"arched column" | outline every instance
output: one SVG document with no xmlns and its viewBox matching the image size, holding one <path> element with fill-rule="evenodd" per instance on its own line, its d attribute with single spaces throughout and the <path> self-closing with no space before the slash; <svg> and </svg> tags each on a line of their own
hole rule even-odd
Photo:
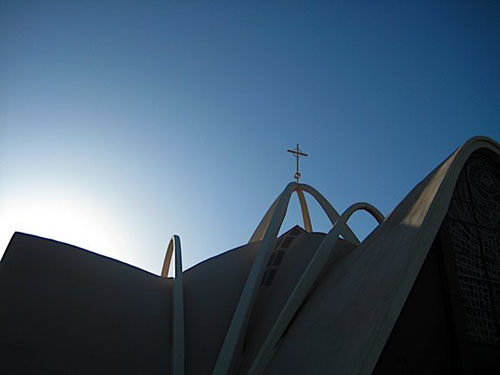
<svg viewBox="0 0 500 375">
<path fill-rule="evenodd" d="M 302 217 L 303 217 L 304 229 L 309 233 L 313 231 L 308 208 L 307 203 L 302 190 L 299 184 L 299 188 L 296 191 L 299 201 L 301 209 Z"/>
<path fill-rule="evenodd" d="M 172 322 L 172 343 L 173 347 L 172 356 L 172 373 L 175 375 L 184 375 L 185 365 L 185 345 L 184 322 L 184 310 L 183 287 L 182 257 L 180 239 L 178 235 L 173 235 L 169 242 L 161 274 L 162 277 L 167 279 L 173 253 L 175 253 L 174 266 L 174 282 L 172 304 L 173 315 Z"/>
<path fill-rule="evenodd" d="M 259 223 L 259 224 L 253 234 L 248 243 L 251 243 L 259 241 L 263 240 L 264 234 L 269 226 L 271 218 L 274 213 L 276 209 L 277 204 L 283 193 L 283 191 L 275 200 L 266 212 L 266 213 Z"/>
<path fill-rule="evenodd" d="M 290 196 L 300 185 L 296 183 L 290 183 L 274 202 L 259 224 L 249 242 L 262 241 L 261 245 L 251 269 L 217 360 L 213 373 L 223 375 L 232 373 L 241 353 L 241 344 L 245 334 L 249 316 L 254 304 L 258 282 L 262 276 L 264 267 L 285 215 Z M 344 212 L 341 218 L 332 206 L 316 190 L 309 186 L 301 184 L 301 187 L 315 197 L 334 225 L 331 231 L 327 235 L 311 260 L 289 299 L 290 303 L 273 329 L 273 334 L 267 337 L 271 341 L 281 337 L 282 329 L 281 325 L 296 313 L 296 301 L 301 301 L 310 289 L 310 283 L 315 279 L 316 271 L 324 266 L 324 258 L 328 259 L 329 251 L 341 235 L 347 240 L 355 244 L 360 243 L 347 225 L 347 221 L 354 212 L 360 209 L 364 209 L 371 213 L 380 222 L 384 218 L 376 208 L 366 203 L 360 203 L 352 206 Z M 498 153 L 498 143 L 483 137 L 478 137 L 471 140 L 455 155 L 456 159 L 441 184 L 438 193 L 447 196 L 444 191 L 450 189 L 449 184 L 457 178 L 457 168 L 464 163 L 464 159 L 474 150 L 482 147 L 493 149 Z M 438 201 L 433 201 L 427 216 L 421 225 L 421 230 L 425 235 L 416 239 L 414 247 L 430 239 L 434 238 L 433 227 L 426 231 L 433 221 L 442 219 L 442 213 L 449 203 L 449 198 Z M 261 349 L 251 369 L 252 373 L 259 373 L 259 369 L 265 368 L 265 365 L 272 356 L 274 347 L 268 343 Z M 377 358 L 375 351 L 380 347 L 376 345 L 372 345 L 372 358 Z M 388 327 L 393 325 L 384 322 L 384 326 Z M 430 215 L 431 211 L 437 215 Z M 452 163 L 453 159 L 447 162 Z"/>
<path fill-rule="evenodd" d="M 263 275 L 264 269 L 268 260 L 269 254 L 276 240 L 278 232 L 284 219 L 291 194 L 296 189 L 297 183 L 293 182 L 288 184 L 284 190 L 278 197 L 265 215 L 251 239 L 250 242 L 262 240 L 255 259 L 244 286 L 237 306 L 234 313 L 216 362 L 213 373 L 219 375 L 226 375 L 232 373 L 241 353 L 243 340 L 246 330 L 250 313 L 254 305 L 258 285 Z"/>
<path fill-rule="evenodd" d="M 312 196 L 313 196 L 323 209 L 329 218 L 332 225 L 333 226 L 336 221 L 339 217 L 339 215 L 337 211 L 321 193 L 311 186 L 306 184 L 300 184 L 300 188 L 304 191 L 308 192 Z M 360 241 L 348 225 L 342 228 L 341 234 L 343 238 L 356 245 L 360 245 Z"/>
<path fill-rule="evenodd" d="M 261 374 L 274 354 L 275 347 L 289 324 L 304 300 L 310 292 L 312 287 L 317 280 L 321 272 L 324 268 L 337 241 L 342 230 L 347 224 L 348 219 L 358 210 L 364 210 L 368 212 L 376 219 L 379 224 L 385 219 L 378 209 L 368 203 L 362 202 L 350 206 L 337 220 L 314 254 L 288 299 L 274 324 L 259 351 L 249 371 L 249 374 Z"/>
<path fill-rule="evenodd" d="M 283 194 L 287 194 L 284 198 L 286 202 L 285 213 L 287 209 L 291 194 L 297 191 L 303 217 L 304 224 L 306 231 L 312 231 L 312 227 L 303 191 L 307 192 L 315 199 L 325 212 L 333 225 L 339 216 L 338 212 L 335 209 L 324 196 L 311 186 L 304 184 L 298 184 L 295 182 L 291 182 L 272 204 L 260 222 L 248 243 L 250 243 L 263 240 L 264 236 L 269 226 L 271 218 L 276 210 L 277 202 Z M 359 240 L 347 225 L 342 230 L 341 235 L 347 240 L 356 245 L 360 244 Z M 279 225 L 283 222 L 285 214 L 283 216 Z"/>
<path fill-rule="evenodd" d="M 259 283 L 262 277 L 271 250 L 275 243 L 280 228 L 285 217 L 291 194 L 300 189 L 299 200 L 303 197 L 302 188 L 314 197 L 325 211 L 333 224 L 339 219 L 339 215 L 323 196 L 313 188 L 309 186 L 293 182 L 288 184 L 284 190 L 273 203 L 264 216 L 248 243 L 262 241 L 242 292 L 227 332 L 213 371 L 214 375 L 224 375 L 233 373 L 242 351 L 242 344 L 246 331 L 249 317 L 254 305 Z M 337 238 L 339 235 L 359 246 L 359 241 L 352 231 L 348 228 L 347 223 L 337 226 Z M 304 219 L 307 226 L 311 229 L 309 214 L 305 205 L 302 214 L 308 215 Z"/>
</svg>

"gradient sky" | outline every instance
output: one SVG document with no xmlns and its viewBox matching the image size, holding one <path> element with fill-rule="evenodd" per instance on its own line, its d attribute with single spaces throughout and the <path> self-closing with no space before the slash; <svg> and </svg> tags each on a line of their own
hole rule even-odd
<svg viewBox="0 0 500 375">
<path fill-rule="evenodd" d="M 482 134 L 500 140 L 500 2 L 491 1 L 340 1 L 322 2 L 294 1 L 237 3 L 230 1 L 0 1 L 0 256 L 14 231 L 22 231 L 74 244 L 159 274 L 170 235 L 180 234 L 185 268 L 221 252 L 246 243 L 271 202 L 294 176 L 295 160 L 285 151 L 298 143 L 310 156 L 302 161 L 303 182 L 316 186 L 340 212 L 356 201 L 369 201 L 386 214 L 426 175 L 469 137 Z M 374 220 L 360 212 L 349 223 L 362 238 L 374 228 Z M 310 199 L 314 229 L 326 231 L 330 228 L 325 216 Z M 300 223 L 296 198 L 292 202 L 283 230 Z"/>
</svg>

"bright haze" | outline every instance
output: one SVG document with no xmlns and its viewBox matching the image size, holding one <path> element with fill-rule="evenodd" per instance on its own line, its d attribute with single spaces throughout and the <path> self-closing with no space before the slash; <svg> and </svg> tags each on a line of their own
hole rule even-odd
<svg viewBox="0 0 500 375">
<path fill-rule="evenodd" d="M 349 1 L 323 2 L 293 1 L 237 4 L 233 2 L 89 1 L 12 1 L 0 1 L 0 256 L 16 230 L 70 243 L 159 274 L 170 235 L 180 234 L 185 268 L 246 242 L 275 197 L 294 179 L 295 160 L 286 150 L 299 145 L 309 156 L 301 160 L 302 181 L 318 188 L 340 212 L 356 201 L 369 201 L 387 215 L 416 184 L 456 148 L 475 134 L 500 139 L 500 3 L 492 1 L 364 2 Z M 362 239 L 374 228 L 375 222 L 366 214 L 357 214 L 349 223 Z M 318 206 L 309 199 L 314 230 L 328 231 L 330 225 Z M 295 196 L 282 230 L 301 223 Z"/>
</svg>

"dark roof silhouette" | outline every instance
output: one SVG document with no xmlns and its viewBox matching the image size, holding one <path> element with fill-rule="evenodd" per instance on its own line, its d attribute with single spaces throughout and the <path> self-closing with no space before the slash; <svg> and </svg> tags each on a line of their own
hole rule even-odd
<svg viewBox="0 0 500 375">
<path fill-rule="evenodd" d="M 0 370 L 4 373 L 20 372 L 35 373 L 181 373 L 194 374 L 229 373 L 304 374 L 381 374 L 411 371 L 418 373 L 499 373 L 500 362 L 500 147 L 494 140 L 477 136 L 464 144 L 425 178 L 363 242 L 358 243 L 349 230 L 339 227 L 344 216 L 330 210 L 335 226 L 328 235 L 294 227 L 275 240 L 269 233 L 286 194 L 279 197 L 248 244 L 213 257 L 171 278 L 157 276 L 117 261 L 65 244 L 21 233 L 14 235 L 0 263 Z M 173 332 L 173 313 L 182 311 L 182 341 Z M 175 300 L 173 292 L 176 281 L 181 286 L 182 308 Z M 312 267 L 323 247 L 327 256 L 317 268 Z M 301 184 L 288 186 L 284 193 L 293 189 L 313 189 Z M 173 257 L 171 252 L 165 263 L 164 276 Z M 255 285 L 251 285 L 252 273 L 259 276 Z M 269 238 L 273 245 L 262 255 Z M 238 309 L 247 313 L 239 322 Z M 175 259 L 180 261 L 180 248 L 176 248 Z M 174 355 L 184 359 L 174 365 Z"/>
</svg>

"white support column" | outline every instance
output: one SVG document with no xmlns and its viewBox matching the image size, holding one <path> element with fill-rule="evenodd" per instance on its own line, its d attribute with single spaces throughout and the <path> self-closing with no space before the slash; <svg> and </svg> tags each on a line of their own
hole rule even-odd
<svg viewBox="0 0 500 375">
<path fill-rule="evenodd" d="M 305 199 L 303 192 L 299 184 L 299 187 L 296 192 L 298 196 L 302 215 L 304 224 L 304 228 L 306 232 L 311 233 L 313 231 L 309 213 L 306 200 Z"/>
<path fill-rule="evenodd" d="M 273 355 L 276 346 L 282 335 L 304 300 L 310 292 L 312 287 L 318 278 L 321 272 L 324 268 L 343 228 L 353 213 L 359 210 L 364 210 L 373 215 L 379 224 L 384 220 L 384 216 L 373 206 L 367 203 L 363 202 L 350 206 L 339 218 L 335 223 L 314 254 L 288 299 L 270 331 L 250 368 L 249 373 L 253 375 L 262 374 Z"/>
<path fill-rule="evenodd" d="M 275 200 L 261 220 L 259 224 L 253 234 L 248 243 L 251 243 L 256 242 L 262 240 L 267 229 L 269 225 L 272 215 L 273 215 L 277 205 L 279 199 L 281 195 L 275 199 Z"/>
<path fill-rule="evenodd" d="M 293 188 L 292 192 L 297 191 L 300 203 L 306 232 L 308 230 L 307 226 L 309 221 L 310 231 L 312 231 L 312 227 L 307 207 L 306 205 L 304 211 L 302 204 L 305 203 L 305 198 L 302 202 L 300 190 L 302 194 L 302 198 L 304 198 L 302 191 L 307 191 L 318 203 L 323 209 L 333 225 L 339 216 L 338 212 L 335 209 L 322 194 L 312 187 L 305 184 L 290 183 L 287 187 L 292 185 Z M 263 240 L 265 234 L 269 226 L 272 217 L 276 209 L 276 207 L 279 197 L 272 204 L 255 230 L 248 243 L 251 243 Z M 345 239 L 358 246 L 360 242 L 347 224 L 342 230 L 341 234 Z"/>
<path fill-rule="evenodd" d="M 254 305 L 258 286 L 261 280 L 271 250 L 275 243 L 280 228 L 286 213 L 291 194 L 296 190 L 297 183 L 289 183 L 285 189 L 278 198 L 271 208 L 272 214 L 263 239 L 249 274 L 227 332 L 214 368 L 213 374 L 220 375 L 232 374 L 237 363 L 241 355 L 242 344 L 246 331 L 249 317 Z"/>
<path fill-rule="evenodd" d="M 262 277 L 271 250 L 274 245 L 286 213 L 291 195 L 296 190 L 299 197 L 306 230 L 312 231 L 309 214 L 302 190 L 306 191 L 314 197 L 325 211 L 333 224 L 339 217 L 338 213 L 320 193 L 308 185 L 293 182 L 288 184 L 284 190 L 273 203 L 264 216 L 248 243 L 262 241 L 251 269 L 248 276 L 217 359 L 213 372 L 214 375 L 224 375 L 233 373 L 241 355 L 242 343 L 246 333 L 249 317 L 254 305 L 258 287 Z M 359 245 L 359 240 L 345 223 L 338 227 L 339 234 L 356 245 Z"/>
<path fill-rule="evenodd" d="M 175 375 L 184 375 L 185 369 L 185 345 L 184 322 L 183 278 L 181 246 L 179 236 L 173 235 L 170 240 L 168 246 L 161 274 L 162 277 L 167 279 L 173 253 L 175 252 L 174 277 L 174 282 L 172 304 L 173 315 L 172 322 L 172 346 L 173 344 L 172 373 Z"/>
<path fill-rule="evenodd" d="M 329 218 L 333 226 L 339 216 L 338 212 L 335 209 L 328 201 L 324 196 L 311 186 L 306 184 L 300 184 L 300 188 L 313 196 L 323 209 Z M 341 229 L 341 234 L 345 239 L 358 246 L 360 242 L 356 235 L 355 235 L 347 224 L 345 227 Z"/>
</svg>

